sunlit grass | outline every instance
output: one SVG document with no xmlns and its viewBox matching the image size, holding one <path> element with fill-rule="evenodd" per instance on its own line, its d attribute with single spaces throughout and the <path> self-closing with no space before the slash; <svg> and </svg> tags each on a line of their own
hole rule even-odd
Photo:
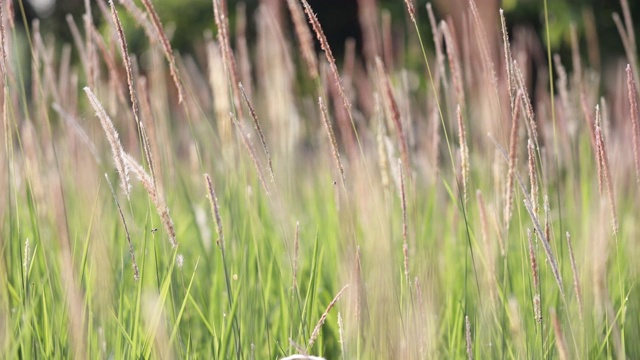
<svg viewBox="0 0 640 360">
<path fill-rule="evenodd" d="M 628 116 L 637 93 L 615 82 L 583 74 L 562 82 L 558 68 L 549 75 L 559 94 L 547 80 L 531 83 L 532 70 L 524 66 L 532 56 L 514 36 L 508 56 L 501 38 L 488 42 L 481 16 L 468 9 L 469 23 L 434 23 L 436 46 L 421 33 L 418 16 L 401 36 L 371 32 L 377 24 L 362 27 L 370 40 L 379 36 L 379 54 L 348 54 L 336 64 L 325 42 L 326 58 L 314 53 L 261 9 L 256 19 L 260 31 L 248 54 L 238 50 L 226 32 L 206 35 L 201 55 L 174 55 L 156 35 L 141 54 L 129 54 L 111 20 L 135 17 L 129 2 L 112 13 L 95 9 L 94 16 L 109 16 L 94 36 L 69 47 L 75 62 L 41 38 L 37 25 L 29 27 L 32 41 L 25 46 L 18 29 L 7 22 L 7 6 L 3 1 L 3 98 L 0 261 L 0 358 L 203 358 L 272 359 L 317 356 L 328 359 L 417 358 L 636 358 L 640 356 L 637 245 L 638 184 L 636 180 L 634 127 Z M 407 41 L 404 53 L 390 55 L 415 67 L 389 66 L 383 47 Z M 151 33 L 161 34 L 162 22 L 144 23 L 148 16 L 135 19 Z M 214 18 L 221 29 L 228 25 L 224 6 L 218 7 Z M 28 45 L 30 63 L 14 61 Z M 303 3 L 289 2 L 288 9 L 301 15 Z M 312 33 L 296 24 L 300 40 Z M 131 176 L 131 194 L 125 194 L 126 176 Z M 614 68 L 623 80 L 624 68 Z"/>
</svg>

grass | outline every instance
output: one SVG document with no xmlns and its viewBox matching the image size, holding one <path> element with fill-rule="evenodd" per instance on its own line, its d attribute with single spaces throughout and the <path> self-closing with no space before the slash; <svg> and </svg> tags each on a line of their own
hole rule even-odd
<svg viewBox="0 0 640 360">
<path fill-rule="evenodd" d="M 177 358 L 252 359 L 311 358 L 640 358 L 638 234 L 638 131 L 635 40 L 627 2 L 621 1 L 622 18 L 616 16 L 628 59 L 600 70 L 570 58 L 581 72 L 569 74 L 547 46 L 548 63 L 535 62 L 531 49 L 545 47 L 530 30 L 506 34 L 507 17 L 498 27 L 481 16 L 472 0 L 464 22 L 438 20 L 429 8 L 433 40 L 420 33 L 423 11 L 407 1 L 409 27 L 388 17 L 363 20 L 365 55 L 355 55 L 355 46 L 346 46 L 345 61 L 337 63 L 308 2 L 291 1 L 282 9 L 293 13 L 295 32 L 273 19 L 266 5 L 258 11 L 256 42 L 247 44 L 245 22 L 230 30 L 226 1 L 213 0 L 210 20 L 217 31 L 194 41 L 201 54 L 176 53 L 151 2 L 114 4 L 99 0 L 76 33 L 73 45 L 44 41 L 36 21 L 25 35 L 8 19 L 25 19 L 21 0 L 14 10 L 2 2 L 2 130 L 0 206 L 0 358 Z M 138 54 L 130 53 L 119 21 L 129 16 L 147 36 L 148 46 Z M 313 33 L 321 44 L 323 57 L 313 51 Z M 103 25 L 96 30 L 95 16 L 101 16 Z M 366 9 L 384 15 L 374 4 Z"/>
</svg>

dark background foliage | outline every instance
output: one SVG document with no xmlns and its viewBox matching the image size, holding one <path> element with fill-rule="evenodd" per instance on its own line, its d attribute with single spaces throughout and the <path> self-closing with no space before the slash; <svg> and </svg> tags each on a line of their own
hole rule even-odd
<svg viewBox="0 0 640 360">
<path fill-rule="evenodd" d="M 585 19 L 592 16 L 596 23 L 601 56 L 605 59 L 609 57 L 617 57 L 623 54 L 622 43 L 612 18 L 614 12 L 621 12 L 619 1 L 603 0 L 549 0 L 550 38 L 553 51 L 566 55 L 570 44 L 570 26 L 574 24 L 582 40 L 585 34 Z M 154 4 L 165 26 L 173 29 L 172 45 L 180 52 L 190 52 L 196 46 L 206 30 L 215 30 L 211 0 L 153 0 Z M 71 38 L 65 18 L 66 14 L 72 14 L 80 25 L 84 8 L 84 0 L 14 0 L 18 24 L 23 23 L 21 9 L 24 9 L 28 24 L 35 18 L 40 18 L 43 32 L 52 34 L 69 42 Z M 357 13 L 359 0 L 309 0 L 320 20 L 336 54 L 340 55 L 346 38 L 354 37 L 360 47 L 361 34 Z M 515 25 L 530 27 L 538 33 L 541 39 L 545 39 L 543 0 L 475 0 L 481 10 L 498 7 L 503 8 L 510 27 Z M 380 7 L 389 11 L 392 16 L 396 28 L 405 29 L 408 22 L 404 0 L 378 0 Z M 255 35 L 252 26 L 252 17 L 261 2 L 281 3 L 283 16 L 288 20 L 285 0 L 245 0 L 249 26 L 249 41 Z M 438 18 L 444 18 L 450 12 L 459 12 L 458 6 L 467 6 L 467 0 L 435 0 L 434 7 Z M 127 17 L 123 17 L 124 26 L 130 29 L 127 37 L 133 51 L 145 41 L 141 31 L 133 31 L 134 25 Z M 416 6 L 422 19 L 421 24 L 426 35 L 430 34 L 425 8 L 427 0 L 418 0 Z M 629 1 L 633 17 L 636 21 L 640 20 L 640 1 Z M 233 25 L 237 1 L 229 0 L 228 5 Z M 95 17 L 99 23 L 99 10 L 94 6 Z M 583 54 L 587 53 L 586 45 L 583 40 L 582 47 Z M 50 4 L 37 10 L 37 4 Z"/>
</svg>

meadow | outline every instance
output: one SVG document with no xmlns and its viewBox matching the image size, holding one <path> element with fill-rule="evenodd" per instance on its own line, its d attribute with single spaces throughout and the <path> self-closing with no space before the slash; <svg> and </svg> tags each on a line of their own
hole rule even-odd
<svg viewBox="0 0 640 360">
<path fill-rule="evenodd" d="M 279 11 L 266 2 L 250 15 L 241 3 L 213 0 L 210 15 L 213 30 L 193 38 L 195 53 L 181 54 L 170 47 L 173 28 L 157 15 L 152 0 L 87 1 L 83 18 L 66 18 L 74 40 L 66 44 L 41 31 L 37 19 L 22 33 L 15 21 L 26 21 L 21 1 L 0 3 L 2 97 L 0 219 L 0 358 L 153 359 L 392 359 L 477 358 L 640 359 L 639 243 L 640 151 L 637 43 L 627 0 L 620 0 L 620 14 L 612 14 L 626 52 L 604 67 L 597 46 L 597 23 L 585 22 L 586 38 L 571 30 L 571 56 L 552 54 L 548 38 L 509 22 L 498 9 L 490 16 L 472 0 L 459 16 L 438 19 L 429 5 L 419 8 L 407 0 L 405 21 L 393 18 L 373 0 L 359 1 L 362 47 L 348 39 L 343 56 L 336 60 L 319 22 L 306 0 L 286 0 Z M 146 36 L 145 44 L 131 52 L 123 22 Z M 255 38 L 247 36 L 248 23 L 255 28 Z"/>
</svg>

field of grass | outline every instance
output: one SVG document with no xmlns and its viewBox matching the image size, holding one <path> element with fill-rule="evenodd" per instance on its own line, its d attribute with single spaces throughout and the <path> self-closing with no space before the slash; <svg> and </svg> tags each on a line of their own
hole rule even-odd
<svg viewBox="0 0 640 360">
<path fill-rule="evenodd" d="M 487 22 L 472 0 L 462 17 L 439 19 L 408 1 L 405 22 L 394 20 L 373 1 L 361 1 L 362 55 L 350 41 L 337 64 L 312 10 L 304 0 L 286 0 L 280 17 L 266 4 L 253 16 L 244 16 L 241 7 L 230 27 L 226 0 L 212 0 L 211 21 L 216 31 L 194 38 L 195 54 L 177 54 L 170 47 L 168 26 L 155 13 L 151 0 L 97 1 L 82 19 L 68 18 L 75 42 L 64 45 L 40 31 L 36 20 L 23 34 L 12 19 L 25 19 L 21 3 L 1 2 L 2 137 L 0 195 L 0 358 L 130 359 L 134 358 L 281 359 L 557 358 L 562 359 L 640 359 L 639 240 L 640 129 L 638 123 L 638 64 L 633 25 L 626 0 L 622 0 L 617 22 L 626 53 L 602 70 L 580 58 L 581 49 L 596 46 L 591 37 L 582 44 L 573 33 L 572 58 L 556 57 L 531 30 L 510 25 L 496 10 L 496 23 Z M 120 22 L 125 18 L 148 37 L 142 53 L 130 53 Z M 245 37 L 247 21 L 255 21 L 255 43 Z M 419 24 L 431 24 L 433 38 L 421 32 Z"/>
</svg>

